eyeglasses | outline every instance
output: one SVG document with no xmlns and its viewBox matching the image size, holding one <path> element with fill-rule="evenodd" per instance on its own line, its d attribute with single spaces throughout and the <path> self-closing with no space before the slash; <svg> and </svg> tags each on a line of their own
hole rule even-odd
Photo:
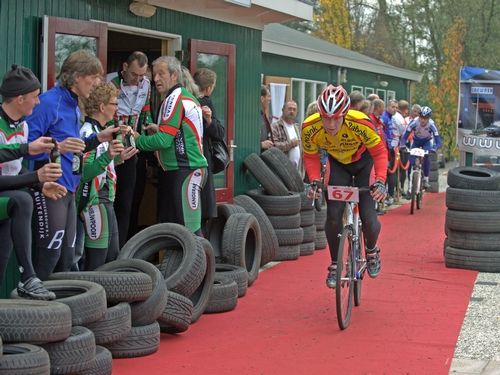
<svg viewBox="0 0 500 375">
<path fill-rule="evenodd" d="M 111 105 L 118 106 L 118 102 L 110 102 L 107 104 Z"/>
</svg>

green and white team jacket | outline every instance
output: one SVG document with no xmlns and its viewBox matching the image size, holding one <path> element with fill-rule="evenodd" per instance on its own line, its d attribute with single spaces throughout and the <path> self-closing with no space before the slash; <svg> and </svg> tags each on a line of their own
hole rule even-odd
<svg viewBox="0 0 500 375">
<path fill-rule="evenodd" d="M 176 85 L 169 90 L 166 97 L 162 104 L 158 116 L 157 123 L 159 126 L 159 131 L 152 136 L 141 135 L 136 140 L 136 147 L 141 150 L 146 151 L 155 151 L 160 164 L 165 171 L 172 171 L 180 169 L 195 169 L 207 167 L 207 161 L 203 154 L 203 124 L 202 113 L 200 105 L 196 98 L 181 85 Z"/>
<path fill-rule="evenodd" d="M 23 119 L 13 123 L 0 108 L 0 144 L 2 149 L 19 150 L 20 146 L 28 143 L 28 125 Z M 14 176 L 18 175 L 22 168 L 22 156 L 21 158 L 1 163 L 0 166 L 0 175 L 5 175 Z"/>
<path fill-rule="evenodd" d="M 114 161 L 110 157 L 107 151 L 109 146 L 109 142 L 103 142 L 95 149 L 84 154 L 83 159 L 83 166 L 81 178 L 76 197 L 77 205 L 81 210 L 100 203 L 113 202 L 115 198 L 116 184 L 116 174 L 114 166 Z M 94 133 L 99 133 L 101 126 L 96 120 L 87 117 L 80 131 L 81 138 L 86 138 Z"/>
<path fill-rule="evenodd" d="M 138 85 L 129 85 L 124 81 L 120 72 L 114 72 L 107 75 L 106 79 L 114 85 L 119 90 L 118 101 L 118 108 L 115 116 L 115 120 L 121 120 L 126 125 L 130 125 L 136 132 L 143 133 L 141 128 L 143 124 L 152 122 L 151 109 L 150 105 L 151 87 L 149 79 L 145 77 L 140 81 Z"/>
</svg>

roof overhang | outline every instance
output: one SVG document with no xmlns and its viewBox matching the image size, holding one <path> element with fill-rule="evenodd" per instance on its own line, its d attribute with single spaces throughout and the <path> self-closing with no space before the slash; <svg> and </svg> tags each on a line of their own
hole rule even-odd
<svg viewBox="0 0 500 375">
<path fill-rule="evenodd" d="M 293 20 L 312 20 L 313 14 L 313 7 L 299 0 L 199 0 L 181 1 L 177 0 L 138 0 L 141 2 L 156 6 L 211 19 L 256 29 L 262 30 L 266 24 L 273 23 L 281 23 Z"/>
<path fill-rule="evenodd" d="M 365 71 L 396 77 L 419 82 L 420 82 L 424 74 L 392 66 L 381 65 L 371 62 L 366 62 L 337 56 L 327 52 L 320 51 L 302 46 L 298 46 L 282 42 L 278 42 L 263 38 L 262 43 L 262 52 L 296 58 L 308 61 L 315 61 L 321 63 Z"/>
</svg>

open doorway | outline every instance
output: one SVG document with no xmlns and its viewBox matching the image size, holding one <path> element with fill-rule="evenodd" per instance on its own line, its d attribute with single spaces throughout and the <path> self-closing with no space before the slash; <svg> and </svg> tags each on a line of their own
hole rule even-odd
<svg viewBox="0 0 500 375">
<path fill-rule="evenodd" d="M 133 211 L 131 217 L 129 235 L 133 235 L 136 232 L 146 227 L 157 223 L 157 209 L 156 207 L 158 165 L 155 157 L 153 153 L 145 153 L 139 156 L 139 162 L 145 168 L 138 168 L 137 172 L 136 189 L 138 189 L 138 196 L 143 196 L 140 205 L 133 207 Z M 108 35 L 107 64 L 107 73 L 117 72 L 121 71 L 124 62 L 133 51 L 141 51 L 147 55 L 150 68 L 153 61 L 167 51 L 168 40 L 123 32 L 109 30 Z M 151 113 L 154 120 L 160 102 L 159 98 L 155 98 L 155 91 L 152 83 Z M 148 79 L 152 81 L 150 72 L 148 69 Z"/>
<path fill-rule="evenodd" d="M 162 46 L 167 42 L 161 39 L 148 37 L 115 31 L 108 31 L 107 71 L 108 73 L 121 70 L 122 64 L 133 51 L 142 51 L 147 55 L 150 63 L 155 59 L 162 55 Z"/>
</svg>

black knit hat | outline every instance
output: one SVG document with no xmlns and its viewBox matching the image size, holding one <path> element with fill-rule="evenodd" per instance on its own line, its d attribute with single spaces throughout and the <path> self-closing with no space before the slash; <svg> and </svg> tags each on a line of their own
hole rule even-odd
<svg viewBox="0 0 500 375">
<path fill-rule="evenodd" d="M 0 94 L 4 97 L 14 97 L 26 94 L 41 88 L 41 84 L 37 78 L 30 69 L 14 64 L 11 66 L 11 70 L 4 75 L 2 83 L 0 87 Z"/>
</svg>

